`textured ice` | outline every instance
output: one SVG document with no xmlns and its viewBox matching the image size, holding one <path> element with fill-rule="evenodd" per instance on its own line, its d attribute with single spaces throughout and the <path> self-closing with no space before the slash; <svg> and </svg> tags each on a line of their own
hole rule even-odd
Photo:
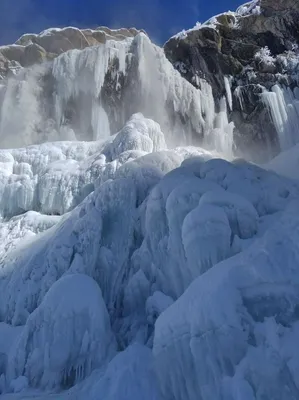
<svg viewBox="0 0 299 400">
<path fill-rule="evenodd" d="M 93 184 L 98 176 L 104 176 L 104 169 L 108 175 L 108 170 L 115 170 L 127 161 L 133 160 L 143 154 L 166 149 L 164 137 L 158 124 L 150 120 L 143 119 L 139 114 L 133 116 L 118 134 L 105 142 L 101 141 L 93 142 L 65 142 L 47 143 L 37 146 L 31 146 L 26 148 L 9 150 L 0 150 L 0 216 L 7 218 L 30 210 L 34 210 L 46 214 L 63 214 L 76 206 L 86 195 L 92 191 Z"/>
<path fill-rule="evenodd" d="M 289 87 L 283 87 L 277 84 L 272 87 L 271 91 L 265 91 L 262 95 L 262 97 L 269 110 L 276 129 L 280 145 L 282 151 L 287 150 L 299 142 L 299 94 L 298 90 L 293 90 Z"/>
<path fill-rule="evenodd" d="M 25 376 L 31 386 L 47 389 L 57 388 L 62 385 L 67 387 L 90 375 L 92 370 L 101 366 L 115 354 L 115 342 L 110 327 L 110 323 L 107 310 L 103 301 L 100 288 L 93 280 L 85 275 L 75 274 L 65 276 L 57 281 L 51 288 L 40 305 L 28 318 L 25 326 L 9 356 L 8 364 L 7 381 L 11 382 L 21 376 Z"/>
<path fill-rule="evenodd" d="M 108 138 L 111 133 L 112 118 L 117 126 L 122 126 L 133 112 L 141 112 L 147 117 L 152 118 L 160 124 L 169 144 L 192 144 L 193 139 L 202 140 L 203 136 L 211 134 L 215 128 L 217 116 L 211 86 L 204 80 L 200 80 L 201 89 L 197 89 L 180 75 L 166 57 L 163 50 L 153 44 L 145 34 L 140 33 L 135 37 L 121 41 L 107 40 L 105 44 L 101 44 L 80 50 L 71 50 L 60 55 L 52 62 L 24 69 L 15 77 L 8 79 L 0 106 L 0 147 L 19 147 L 37 143 L 59 140 L 96 140 Z M 103 92 L 104 82 L 116 90 L 119 104 L 111 108 Z M 225 132 L 228 121 L 222 118 L 225 125 L 221 127 Z"/>
<path fill-rule="evenodd" d="M 219 264 L 193 282 L 180 299 L 164 312 L 157 321 L 153 348 L 160 385 L 165 399 L 278 399 L 297 399 L 299 394 L 297 367 L 299 362 L 297 352 L 287 352 L 285 347 L 290 337 L 297 331 L 298 283 L 297 265 L 299 260 L 298 233 L 298 200 L 296 200 L 259 241 L 257 241 L 243 253 Z"/>
</svg>

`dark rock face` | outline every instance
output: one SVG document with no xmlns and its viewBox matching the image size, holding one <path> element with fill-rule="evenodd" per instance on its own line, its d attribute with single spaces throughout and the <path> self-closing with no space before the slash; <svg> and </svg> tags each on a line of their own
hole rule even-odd
<svg viewBox="0 0 299 400">
<path fill-rule="evenodd" d="M 269 89 L 278 82 L 292 87 L 298 84 L 292 73 L 288 73 L 279 61 L 279 56 L 294 51 L 296 46 L 299 42 L 299 2 L 295 0 L 261 0 L 257 5 L 261 8 L 255 13 L 229 13 L 220 15 L 198 29 L 191 30 L 182 35 L 178 35 L 170 39 L 164 46 L 165 52 L 168 58 L 187 80 L 196 86 L 198 81 L 196 76 L 206 79 L 212 86 L 215 98 L 219 99 L 225 95 L 225 88 L 224 75 L 232 76 L 233 109 L 229 117 L 235 124 L 235 140 L 242 154 L 251 151 L 258 159 L 264 157 L 263 149 L 267 148 L 267 152 L 273 155 L 279 150 L 279 146 L 275 129 L 269 113 L 261 99 L 262 90 Z M 256 53 L 264 48 L 268 48 L 274 63 L 266 63 L 262 60 L 257 60 Z M 240 91 L 244 100 L 241 108 L 239 97 Z"/>
</svg>

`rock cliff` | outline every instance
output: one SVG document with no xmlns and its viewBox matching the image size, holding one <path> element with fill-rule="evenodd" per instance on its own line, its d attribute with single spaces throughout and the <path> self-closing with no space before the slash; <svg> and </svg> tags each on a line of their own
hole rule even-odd
<svg viewBox="0 0 299 400">
<path fill-rule="evenodd" d="M 230 82 L 232 94 L 232 106 L 230 112 L 230 118 L 235 124 L 235 141 L 240 151 L 246 153 L 251 147 L 251 153 L 264 157 L 264 152 L 260 150 L 266 147 L 271 156 L 281 149 L 276 126 L 271 115 L 271 111 L 265 104 L 263 93 L 278 84 L 289 87 L 293 90 L 298 81 L 299 5 L 298 1 L 255 0 L 242 6 L 235 12 L 229 12 L 214 17 L 204 24 L 199 24 L 194 28 L 174 36 L 163 46 L 167 56 L 185 78 L 195 86 L 199 83 L 198 77 L 204 78 L 212 85 L 214 96 L 219 99 L 226 93 L 225 76 L 230 77 Z"/>
</svg>

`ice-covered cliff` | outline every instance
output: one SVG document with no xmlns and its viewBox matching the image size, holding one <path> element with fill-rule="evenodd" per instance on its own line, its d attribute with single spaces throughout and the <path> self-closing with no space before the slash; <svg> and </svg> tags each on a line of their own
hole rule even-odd
<svg viewBox="0 0 299 400">
<path fill-rule="evenodd" d="M 255 92 L 266 72 L 244 69 L 244 77 L 256 73 L 254 85 L 245 82 L 237 72 L 222 69 L 224 60 L 234 62 L 224 51 L 237 29 L 250 41 L 263 37 L 275 19 L 280 30 L 291 28 L 280 20 L 285 5 L 294 7 L 284 14 L 285 21 L 296 12 L 296 1 L 275 2 L 263 0 L 244 4 L 237 12 L 218 16 L 206 24 L 178 34 L 163 49 L 153 44 L 144 32 L 100 28 L 96 30 L 52 29 L 37 35 L 24 35 L 15 45 L 0 48 L 0 53 L 6 58 L 0 90 L 0 395 L 3 400 L 39 399 L 116 400 L 294 400 L 299 399 L 299 357 L 295 350 L 299 337 L 299 144 L 298 91 L 295 87 L 297 50 L 277 55 L 259 43 L 252 53 L 256 69 L 283 62 L 292 74 L 292 84 L 283 87 L 276 70 L 270 74 L 272 84 Z M 248 143 L 248 159 L 265 153 L 265 145 L 242 130 L 235 117 L 237 99 L 242 109 L 242 119 L 253 104 L 267 117 L 269 131 L 263 132 L 271 147 L 276 139 L 278 156 L 266 163 L 271 153 L 268 147 L 263 163 L 258 165 L 237 157 Z M 260 25 L 261 32 L 246 36 L 240 25 L 253 20 Z M 213 44 L 216 37 L 222 42 L 217 56 L 204 50 L 206 43 Z M 220 70 L 212 76 L 208 59 Z M 179 60 L 171 60 L 174 42 Z M 290 78 L 290 73 L 285 71 L 283 79 Z M 33 66 L 28 60 L 33 51 Z M 252 130 L 257 128 L 249 117 Z"/>
<path fill-rule="evenodd" d="M 163 49 L 155 46 L 145 34 L 141 32 L 134 37 L 125 37 L 121 40 L 108 40 L 95 46 L 90 46 L 83 49 L 72 49 L 59 55 L 52 61 L 20 69 L 16 75 L 6 78 L 0 88 L 1 97 L 0 142 L 2 147 L 14 147 L 55 140 L 96 140 L 106 138 L 119 130 L 134 113 L 140 112 L 158 122 L 165 133 L 168 144 L 199 143 L 204 141 L 214 147 L 219 145 L 226 148 L 227 152 L 232 152 L 232 135 L 233 127 L 226 118 L 226 105 L 224 100 L 222 109 L 216 112 L 211 86 L 203 80 L 200 89 L 195 88 L 179 74 L 165 56 Z M 220 128 L 223 132 L 224 138 L 216 139 Z M 45 37 L 43 32 L 40 39 Z"/>
<path fill-rule="evenodd" d="M 288 148 L 299 141 L 298 130 L 298 81 L 299 9 L 297 1 L 254 0 L 238 8 L 236 12 L 229 12 L 215 16 L 203 24 L 198 24 L 192 29 L 181 32 L 168 40 L 164 47 L 167 57 L 186 79 L 196 87 L 200 87 L 199 78 L 203 78 L 211 84 L 215 100 L 230 91 L 229 98 L 230 105 L 229 120 L 234 122 L 235 126 L 234 138 L 238 148 L 239 154 L 251 157 L 259 162 L 267 157 L 272 157 L 280 151 Z"/>
</svg>

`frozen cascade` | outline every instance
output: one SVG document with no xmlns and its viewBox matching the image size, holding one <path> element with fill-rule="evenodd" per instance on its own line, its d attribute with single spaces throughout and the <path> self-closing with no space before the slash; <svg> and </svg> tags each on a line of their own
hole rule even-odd
<svg viewBox="0 0 299 400">
<path fill-rule="evenodd" d="M 2 103 L 0 115 L 0 138 L 1 147 L 19 147 L 23 145 L 28 145 L 43 140 L 44 138 L 39 138 L 40 132 L 46 131 L 46 126 L 44 122 L 42 106 L 40 99 L 43 89 L 40 80 L 47 73 L 48 69 L 47 65 L 42 66 L 36 66 L 28 70 L 24 69 L 20 71 L 18 75 L 9 79 L 5 90 L 2 94 Z M 0 104 L 1 106 L 1 97 Z"/>
<path fill-rule="evenodd" d="M 283 87 L 277 84 L 272 87 L 271 91 L 262 93 L 262 97 L 265 103 L 268 107 L 277 132 L 281 149 L 283 151 L 290 148 L 299 142 L 299 94 L 298 89 L 293 91 L 288 87 Z"/>
<path fill-rule="evenodd" d="M 231 128 L 223 114 L 227 112 L 222 107 L 218 120 L 211 87 L 206 81 L 200 80 L 201 90 L 197 89 L 181 76 L 167 59 L 162 48 L 155 46 L 145 34 L 141 33 L 135 37 L 119 41 L 109 40 L 104 44 L 79 50 L 71 50 L 58 56 L 53 62 L 21 70 L 18 75 L 8 80 L 1 107 L 0 138 L 1 147 L 18 147 L 46 141 L 63 140 L 95 140 L 106 138 L 116 129 L 120 128 L 135 112 L 142 112 L 145 116 L 153 119 L 160 124 L 169 145 L 198 143 L 213 132 L 214 128 L 219 129 L 219 118 L 223 132 L 217 132 L 226 137 Z M 220 139 L 218 150 L 231 153 L 231 149 L 227 149 L 228 141 Z"/>
<path fill-rule="evenodd" d="M 233 107 L 232 93 L 231 88 L 231 77 L 229 77 L 225 76 L 224 79 L 226 93 L 226 97 L 229 107 L 229 111 L 232 111 Z"/>
<path fill-rule="evenodd" d="M 228 159 L 232 159 L 234 153 L 233 149 L 234 141 L 233 137 L 234 129 L 234 123 L 228 121 L 227 105 L 227 101 L 224 96 L 219 103 L 219 111 L 216 115 L 214 124 L 214 128 L 204 135 L 204 145 L 211 149 L 214 149 Z"/>
<path fill-rule="evenodd" d="M 55 106 L 55 118 L 58 125 L 65 123 L 64 116 L 68 101 L 79 97 L 83 97 L 77 118 L 83 133 L 86 125 L 90 120 L 93 133 L 93 139 L 105 138 L 110 135 L 110 129 L 108 117 L 101 103 L 101 92 L 105 79 L 107 73 L 113 60 L 117 59 L 119 63 L 115 78 L 117 82 L 126 72 L 126 58 L 133 40 L 129 38 L 123 41 L 108 41 L 106 45 L 103 45 L 87 48 L 82 51 L 78 50 L 72 50 L 64 53 L 54 60 L 52 72 L 56 83 Z M 86 96 L 88 97 L 87 106 L 85 104 Z"/>
</svg>

